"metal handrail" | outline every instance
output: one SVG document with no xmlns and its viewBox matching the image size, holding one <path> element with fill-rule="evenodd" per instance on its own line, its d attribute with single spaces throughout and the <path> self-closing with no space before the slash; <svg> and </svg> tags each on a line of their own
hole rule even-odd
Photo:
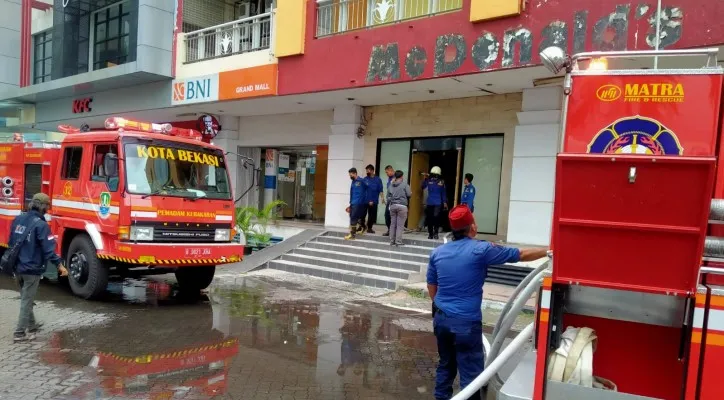
<svg viewBox="0 0 724 400">
<path fill-rule="evenodd" d="M 578 61 L 596 58 L 621 58 L 644 57 L 653 57 L 692 56 L 707 56 L 707 67 L 711 67 L 716 66 L 717 62 L 718 48 L 707 48 L 703 49 L 686 49 L 664 50 L 643 50 L 621 51 L 598 51 L 577 53 L 571 57 L 571 66 L 576 65 Z"/>
<path fill-rule="evenodd" d="M 213 31 L 231 26 L 242 23 L 246 22 L 250 22 L 258 19 L 262 19 L 266 17 L 271 17 L 272 13 L 268 11 L 268 13 L 261 14 L 232 21 L 210 27 L 204 28 L 194 31 L 185 33 L 184 35 L 189 36 L 204 33 L 208 31 Z"/>
</svg>

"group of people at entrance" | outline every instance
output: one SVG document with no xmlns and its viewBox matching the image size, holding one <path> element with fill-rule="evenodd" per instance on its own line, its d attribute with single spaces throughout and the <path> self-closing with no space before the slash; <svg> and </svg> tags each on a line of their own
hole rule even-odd
<svg viewBox="0 0 724 400">
<path fill-rule="evenodd" d="M 386 195 L 381 177 L 375 175 L 375 167 L 371 164 L 366 167 L 366 174 L 364 178 L 360 177 L 356 168 L 349 169 L 349 176 L 352 181 L 350 191 L 350 204 L 346 211 L 350 214 L 350 232 L 345 238 L 349 240 L 354 239 L 357 235 L 365 232 L 374 234 L 373 226 L 376 222 L 379 202 L 385 203 L 385 219 L 387 230 L 382 236 L 390 236 L 390 245 L 402 245 L 402 236 L 406 224 L 412 192 L 401 170 L 395 171 L 391 165 L 385 166 L 385 172 L 387 176 Z M 428 239 L 439 239 L 439 232 L 442 219 L 443 211 L 448 209 L 447 188 L 441 175 L 443 171 L 435 165 L 426 175 L 421 187 L 424 197 L 424 213 L 420 221 L 419 230 L 426 225 L 428 230 Z M 472 184 L 473 174 L 467 173 L 464 180 L 465 186 L 462 193 L 461 204 L 467 206 L 473 213 L 476 190 Z"/>
</svg>

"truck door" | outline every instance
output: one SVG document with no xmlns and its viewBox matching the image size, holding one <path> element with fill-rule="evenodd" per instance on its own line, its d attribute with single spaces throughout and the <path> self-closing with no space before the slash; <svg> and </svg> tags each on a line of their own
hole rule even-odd
<svg viewBox="0 0 724 400">
<path fill-rule="evenodd" d="M 87 176 L 85 186 L 85 195 L 84 202 L 92 203 L 102 231 L 113 232 L 117 229 L 119 212 L 120 190 L 120 182 L 118 169 L 107 171 L 106 158 L 118 155 L 118 147 L 116 143 L 111 142 L 107 143 L 95 143 L 91 145 L 91 152 L 89 176 Z"/>
</svg>

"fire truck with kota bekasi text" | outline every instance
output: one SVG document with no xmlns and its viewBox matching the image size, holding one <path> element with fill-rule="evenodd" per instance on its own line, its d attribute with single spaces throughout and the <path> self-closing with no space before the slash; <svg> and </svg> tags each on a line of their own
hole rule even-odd
<svg viewBox="0 0 724 400">
<path fill-rule="evenodd" d="M 122 275 L 132 270 L 144 273 L 175 272 L 180 290 L 195 291 L 207 288 L 213 279 L 216 266 L 240 261 L 244 246 L 234 242 L 234 201 L 224 151 L 203 141 L 200 133 L 194 130 L 175 128 L 168 124 L 145 123 L 115 117 L 105 120 L 105 130 L 84 132 L 69 126 L 60 126 L 59 130 L 66 135 L 60 143 L 24 142 L 17 135 L 12 143 L 0 143 L 0 187 L 0 244 L 6 248 L 12 219 L 28 208 L 33 194 L 40 192 L 50 195 L 51 205 L 47 218 L 58 250 L 69 272 L 68 283 L 77 296 L 88 299 L 96 298 L 104 292 L 110 275 Z"/>
</svg>

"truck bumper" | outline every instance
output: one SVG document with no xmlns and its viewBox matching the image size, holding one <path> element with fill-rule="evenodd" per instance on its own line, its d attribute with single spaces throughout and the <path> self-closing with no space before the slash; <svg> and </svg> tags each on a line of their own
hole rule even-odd
<svg viewBox="0 0 724 400">
<path fill-rule="evenodd" d="M 99 258 L 105 260 L 111 260 L 122 263 L 141 266 L 165 267 L 172 268 L 187 266 L 197 266 L 201 265 L 214 266 L 238 262 L 242 260 L 244 249 L 243 245 L 236 243 L 195 243 L 173 244 L 149 243 L 133 243 L 117 241 L 107 251 L 98 253 Z"/>
</svg>

